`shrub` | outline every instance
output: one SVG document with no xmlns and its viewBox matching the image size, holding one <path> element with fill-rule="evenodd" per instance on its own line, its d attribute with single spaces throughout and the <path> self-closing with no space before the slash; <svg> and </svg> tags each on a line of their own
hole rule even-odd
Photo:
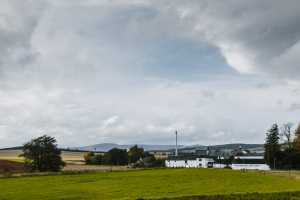
<svg viewBox="0 0 300 200">
<path fill-rule="evenodd" d="M 94 153 L 93 152 L 89 152 L 84 154 L 84 159 L 86 164 L 92 164 L 92 160 L 94 156 Z"/>
</svg>

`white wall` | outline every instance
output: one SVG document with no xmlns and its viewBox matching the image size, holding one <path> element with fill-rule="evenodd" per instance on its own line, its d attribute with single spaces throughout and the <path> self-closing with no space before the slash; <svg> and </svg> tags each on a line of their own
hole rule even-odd
<svg viewBox="0 0 300 200">
<path fill-rule="evenodd" d="M 175 168 L 207 168 L 209 162 L 214 162 L 213 159 L 207 158 L 198 158 L 195 160 L 166 160 L 165 163 L 166 167 Z"/>
<path fill-rule="evenodd" d="M 240 170 L 244 169 L 253 170 L 261 170 L 265 171 L 270 170 L 270 167 L 268 165 L 264 164 L 232 164 L 231 167 L 234 170 Z"/>
<path fill-rule="evenodd" d="M 207 158 L 198 158 L 195 160 L 166 160 L 165 162 L 165 166 L 171 168 L 207 168 L 209 162 L 213 162 L 213 159 Z M 231 167 L 234 170 L 240 170 L 244 169 L 251 170 L 270 170 L 270 168 L 268 165 L 264 164 L 232 164 Z M 214 168 L 223 168 L 227 165 L 222 164 L 218 164 L 214 163 Z"/>
</svg>

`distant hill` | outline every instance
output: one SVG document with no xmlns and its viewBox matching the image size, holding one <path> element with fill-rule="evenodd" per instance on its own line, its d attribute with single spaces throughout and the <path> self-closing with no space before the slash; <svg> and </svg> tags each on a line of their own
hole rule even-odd
<svg viewBox="0 0 300 200">
<path fill-rule="evenodd" d="M 133 146 L 134 146 L 134 144 L 124 145 L 122 145 L 114 143 L 100 143 L 102 144 L 98 144 L 87 146 L 82 147 L 66 148 L 61 148 L 61 150 L 66 151 L 85 151 L 83 152 L 89 151 L 106 152 L 114 148 L 125 149 L 127 149 Z M 235 143 L 233 144 L 212 145 L 208 147 L 212 150 L 232 150 L 237 149 L 241 147 L 243 149 L 263 149 L 265 145 L 261 144 L 249 144 L 239 143 Z M 138 144 L 138 146 L 144 148 L 145 151 L 162 150 L 170 150 L 175 149 L 175 145 L 160 145 L 142 144 Z M 190 149 L 197 148 L 206 148 L 209 146 L 199 145 L 194 145 L 186 146 L 180 145 L 177 147 L 182 148 L 186 148 Z M 20 150 L 23 148 L 20 146 L 16 147 L 6 148 L 0 149 L 1 150 Z"/>
<path fill-rule="evenodd" d="M 91 151 L 106 152 L 113 148 L 126 149 L 130 148 L 130 147 L 134 146 L 134 144 L 126 145 L 121 145 L 113 143 L 100 143 L 102 144 L 98 144 L 87 146 L 74 148 L 70 148 L 73 149 L 83 151 Z M 263 144 L 252 144 L 234 143 L 236 144 L 232 144 L 214 145 L 208 147 L 211 149 L 220 150 L 224 149 L 228 149 L 232 150 L 237 149 L 241 147 L 243 149 L 252 149 L 263 148 Z M 168 150 L 175 149 L 175 145 L 160 145 L 142 144 L 138 144 L 138 146 L 144 148 L 145 151 L 156 150 Z M 190 148 L 188 149 L 195 148 L 204 148 L 208 146 L 199 145 L 196 145 L 186 146 L 180 145 L 179 148 Z"/>
<path fill-rule="evenodd" d="M 104 143 L 100 144 L 97 144 L 89 146 L 74 148 L 78 150 L 89 151 L 95 151 L 106 152 L 114 148 L 125 149 L 127 149 L 133 146 L 134 146 L 134 144 L 126 145 L 121 145 L 113 143 Z M 165 150 L 174 149 L 175 147 L 175 145 L 156 145 L 142 144 L 138 144 L 138 146 L 144 148 L 145 151 L 156 150 Z M 180 146 L 178 147 L 183 147 L 181 146 Z"/>
<path fill-rule="evenodd" d="M 229 144 L 215 145 L 209 146 L 211 150 L 212 149 L 237 149 L 241 147 L 243 149 L 249 149 L 262 148 L 265 146 L 262 144 L 247 144 L 239 143 L 235 143 L 233 144 Z"/>
<path fill-rule="evenodd" d="M 0 149 L 1 150 L 22 150 L 23 147 L 21 146 L 17 146 L 15 147 L 1 148 Z"/>
</svg>

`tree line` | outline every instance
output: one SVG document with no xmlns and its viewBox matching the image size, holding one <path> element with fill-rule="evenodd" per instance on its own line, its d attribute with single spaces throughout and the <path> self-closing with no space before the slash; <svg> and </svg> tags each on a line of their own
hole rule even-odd
<svg viewBox="0 0 300 200">
<path fill-rule="evenodd" d="M 103 165 L 130 165 L 133 167 L 159 167 L 164 166 L 164 161 L 160 159 L 156 159 L 153 155 L 151 155 L 147 152 L 145 152 L 143 148 L 141 148 L 136 145 L 132 146 L 128 151 L 126 149 L 122 149 L 114 148 L 105 153 L 101 153 L 89 152 L 88 153 L 84 155 L 84 159 L 86 163 L 86 164 Z"/>
<path fill-rule="evenodd" d="M 289 123 L 284 125 L 280 128 L 277 124 L 273 124 L 266 134 L 265 149 L 264 157 L 267 164 L 273 169 L 300 169 L 300 123 L 294 132 L 292 130 L 292 125 L 293 124 Z"/>
<path fill-rule="evenodd" d="M 62 159 L 61 154 L 61 150 L 57 147 L 57 143 L 56 138 L 45 135 L 34 139 L 33 139 L 22 146 L 23 153 L 20 156 L 25 158 L 25 164 L 33 171 L 38 171 L 42 172 L 47 171 L 60 171 L 65 165 Z M 104 165 L 129 165 L 132 167 L 159 167 L 164 166 L 164 160 L 157 159 L 152 155 L 144 151 L 144 149 L 139 147 L 135 145 L 128 150 L 115 148 L 103 154 L 89 152 L 84 155 L 84 159 L 87 164 Z"/>
</svg>

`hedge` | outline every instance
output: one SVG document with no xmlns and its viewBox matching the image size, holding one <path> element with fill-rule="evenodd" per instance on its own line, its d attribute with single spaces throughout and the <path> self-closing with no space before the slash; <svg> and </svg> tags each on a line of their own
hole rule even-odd
<svg viewBox="0 0 300 200">
<path fill-rule="evenodd" d="M 154 200 L 300 200 L 300 191 L 296 192 L 288 192 L 268 193 L 256 193 L 236 194 L 216 195 L 202 195 L 188 196 L 177 197 L 159 198 Z M 153 200 L 151 199 L 146 199 L 149 200 Z M 140 198 L 140 200 L 144 199 Z"/>
</svg>

